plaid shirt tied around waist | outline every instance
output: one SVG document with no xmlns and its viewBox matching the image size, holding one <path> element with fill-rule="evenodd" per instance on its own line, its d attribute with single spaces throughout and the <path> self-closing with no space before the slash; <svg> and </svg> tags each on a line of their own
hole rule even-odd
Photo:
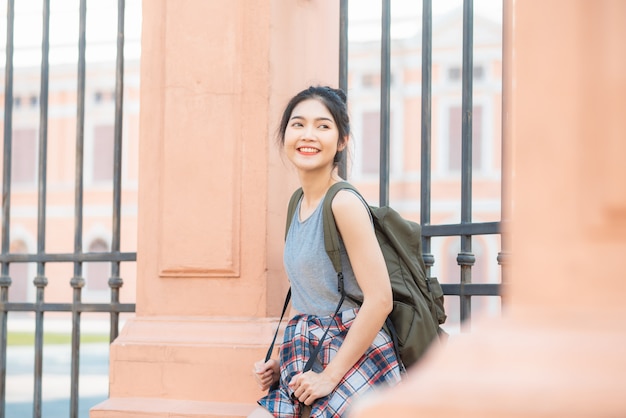
<svg viewBox="0 0 626 418">
<path fill-rule="evenodd" d="M 300 417 L 303 404 L 291 398 L 292 392 L 288 385 L 291 378 L 303 370 L 312 350 L 319 344 L 326 328 L 330 326 L 322 347 L 313 367 L 314 372 L 321 372 L 336 354 L 357 314 L 358 308 L 342 311 L 336 316 L 297 315 L 289 321 L 286 328 L 283 342 L 280 348 L 280 380 L 277 387 L 270 389 L 269 393 L 257 402 L 276 417 L 285 418 L 293 418 Z M 328 395 L 315 401 L 312 405 L 310 417 L 338 418 L 344 415 L 356 398 L 378 385 L 396 385 L 400 380 L 400 370 L 392 342 L 389 336 L 382 329 L 367 351 L 347 373 L 334 390 Z"/>
</svg>

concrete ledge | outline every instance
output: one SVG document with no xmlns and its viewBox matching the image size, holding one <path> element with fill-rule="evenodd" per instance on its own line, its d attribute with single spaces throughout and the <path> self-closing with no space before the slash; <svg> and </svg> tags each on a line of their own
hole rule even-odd
<svg viewBox="0 0 626 418">
<path fill-rule="evenodd" d="M 201 402 L 210 401 L 229 404 L 253 403 L 263 395 L 257 386 L 252 374 L 253 364 L 264 357 L 277 322 L 271 319 L 243 318 L 152 317 L 130 319 L 119 336 L 110 348 L 110 397 L 115 399 L 138 398 L 184 399 Z"/>
<path fill-rule="evenodd" d="M 183 400 L 173 400 L 153 398 L 111 398 L 93 407 L 90 411 L 90 418 L 144 418 L 148 417 L 159 418 L 222 418 L 245 417 L 255 408 L 256 404 L 230 403 L 204 402 Z"/>
</svg>

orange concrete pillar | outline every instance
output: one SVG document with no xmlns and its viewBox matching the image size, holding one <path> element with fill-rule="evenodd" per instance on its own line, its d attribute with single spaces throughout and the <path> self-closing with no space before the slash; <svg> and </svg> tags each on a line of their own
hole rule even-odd
<svg viewBox="0 0 626 418">
<path fill-rule="evenodd" d="M 140 158 L 137 314 L 125 327 L 111 348 L 110 398 L 90 411 L 93 418 L 245 416 L 262 394 L 256 386 L 251 373 L 253 362 L 264 357 L 287 287 L 281 253 L 287 200 L 298 179 L 288 173 L 273 142 L 280 112 L 291 95 L 311 84 L 337 84 L 338 64 L 338 3 L 310 1 L 147 0 L 143 4 L 143 22 L 141 76 Z"/>
<path fill-rule="evenodd" d="M 624 260 L 626 256 L 626 90 L 626 2 L 619 0 L 550 0 L 541 2 L 505 0 L 505 76 L 504 129 L 510 148 L 509 163 L 513 221 L 508 236 L 512 245 L 512 277 L 506 291 L 506 312 L 501 320 L 474 323 L 472 333 L 450 339 L 446 348 L 431 352 L 426 361 L 411 371 L 405 384 L 362 401 L 351 418 L 406 417 L 520 417 L 626 417 L 626 306 L 622 300 L 626 291 Z"/>
</svg>

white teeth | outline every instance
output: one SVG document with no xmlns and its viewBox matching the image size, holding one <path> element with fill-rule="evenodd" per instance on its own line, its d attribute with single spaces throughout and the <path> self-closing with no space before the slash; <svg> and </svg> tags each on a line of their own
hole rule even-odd
<svg viewBox="0 0 626 418">
<path fill-rule="evenodd" d="M 299 149 L 301 152 L 310 153 L 318 152 L 318 150 L 314 148 L 303 147 Z"/>
</svg>

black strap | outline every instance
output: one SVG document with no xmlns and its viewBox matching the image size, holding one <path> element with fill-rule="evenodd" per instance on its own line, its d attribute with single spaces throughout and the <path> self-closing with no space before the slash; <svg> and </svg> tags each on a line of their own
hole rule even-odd
<svg viewBox="0 0 626 418">
<path fill-rule="evenodd" d="M 271 358 L 276 340 L 280 327 L 282 321 L 290 300 L 291 294 L 291 288 L 290 288 L 285 299 L 285 300 L 280 319 L 277 326 L 274 336 L 265 357 L 265 362 L 269 361 Z M 322 347 L 322 344 L 329 330 L 331 323 L 326 328 L 326 329 L 318 345 L 311 352 L 311 354 L 303 370 L 305 372 L 310 371 Z M 337 316 L 345 299 L 345 291 L 341 291 L 341 295 L 340 300 L 335 311 L 334 316 Z M 343 278 L 337 278 L 341 284 L 340 287 L 343 290 Z"/>
<path fill-rule="evenodd" d="M 303 374 L 304 373 L 312 369 L 312 367 L 318 356 L 320 352 L 327 334 L 331 325 L 330 322 L 325 330 L 325 331 L 318 344 L 311 352 L 310 356 L 303 370 Z M 338 273 L 338 279 L 341 296 L 333 317 L 334 318 L 337 316 L 345 299 L 345 292 L 343 289 L 343 277 L 342 273 Z"/>
<path fill-rule="evenodd" d="M 280 325 L 283 319 L 285 313 L 289 304 L 289 303 L 291 296 L 291 289 L 290 287 L 286 296 L 284 304 L 280 318 L 273 338 L 268 350 L 265 358 L 265 362 L 270 361 L 276 339 L 280 328 Z"/>
<path fill-rule="evenodd" d="M 397 361 L 399 365 L 401 374 L 406 374 L 406 369 L 401 359 L 399 351 L 399 346 L 398 335 L 392 320 L 388 315 L 385 321 L 386 326 L 393 343 L 394 351 L 396 355 Z"/>
</svg>

